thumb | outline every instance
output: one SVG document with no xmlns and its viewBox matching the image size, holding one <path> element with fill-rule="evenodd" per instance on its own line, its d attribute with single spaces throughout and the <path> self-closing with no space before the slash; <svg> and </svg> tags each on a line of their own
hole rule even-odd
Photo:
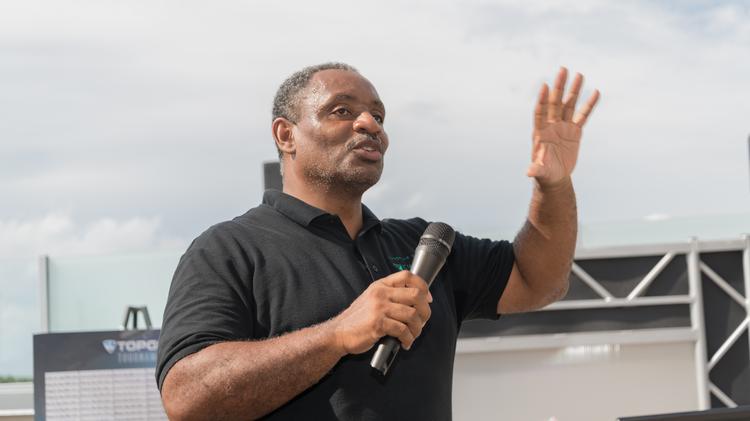
<svg viewBox="0 0 750 421">
<path fill-rule="evenodd" d="M 547 145 L 544 143 L 539 143 L 536 149 L 534 158 L 528 168 L 527 172 L 527 176 L 537 178 L 543 178 L 548 175 L 548 170 L 545 166 L 544 163 L 547 153 Z"/>
<path fill-rule="evenodd" d="M 535 178 L 544 178 L 547 176 L 548 170 L 543 164 L 534 162 L 529 165 L 527 172 L 527 176 Z"/>
</svg>

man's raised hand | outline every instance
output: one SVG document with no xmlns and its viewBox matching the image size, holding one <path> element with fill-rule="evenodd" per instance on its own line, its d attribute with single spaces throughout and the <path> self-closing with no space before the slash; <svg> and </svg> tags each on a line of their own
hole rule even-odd
<svg viewBox="0 0 750 421">
<path fill-rule="evenodd" d="M 583 77 L 580 73 L 576 74 L 569 91 L 563 100 L 564 89 L 567 76 L 567 69 L 562 67 L 557 75 L 553 89 L 550 93 L 546 82 L 541 88 L 535 109 L 533 134 L 532 161 L 527 171 L 527 175 L 534 178 L 543 186 L 551 186 L 566 180 L 572 173 L 576 165 L 583 126 L 591 113 L 599 98 L 599 91 L 595 90 L 583 106 L 576 111 L 576 104 L 583 82 Z"/>
</svg>

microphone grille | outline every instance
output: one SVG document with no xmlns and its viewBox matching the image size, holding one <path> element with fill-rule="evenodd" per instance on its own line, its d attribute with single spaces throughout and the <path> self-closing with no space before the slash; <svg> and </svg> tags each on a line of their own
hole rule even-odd
<svg viewBox="0 0 750 421">
<path fill-rule="evenodd" d="M 443 248 L 450 252 L 455 238 L 455 232 L 450 225 L 440 222 L 434 222 L 429 224 L 419 241 L 419 245 L 423 245 L 432 248 Z"/>
</svg>

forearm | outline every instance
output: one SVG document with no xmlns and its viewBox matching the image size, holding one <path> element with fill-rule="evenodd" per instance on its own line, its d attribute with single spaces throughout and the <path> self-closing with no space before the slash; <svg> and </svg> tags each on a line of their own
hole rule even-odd
<svg viewBox="0 0 750 421">
<path fill-rule="evenodd" d="M 537 292 L 542 299 L 544 305 L 562 297 L 567 292 L 569 275 L 575 250 L 577 231 L 577 212 L 575 195 L 572 183 L 569 177 L 555 186 L 545 187 L 536 182 L 526 223 L 514 241 L 514 250 L 517 266 L 529 288 Z"/>
<path fill-rule="evenodd" d="M 197 420 L 254 419 L 271 412 L 319 381 L 339 360 L 344 354 L 336 344 L 331 321 L 263 341 L 242 342 L 226 342 L 213 345 L 178 362 L 172 369 L 165 380 L 162 393 L 165 408 L 171 420 Z"/>
</svg>

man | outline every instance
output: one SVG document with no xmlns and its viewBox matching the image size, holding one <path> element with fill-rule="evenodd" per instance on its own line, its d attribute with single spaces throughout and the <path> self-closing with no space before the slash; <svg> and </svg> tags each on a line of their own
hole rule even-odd
<svg viewBox="0 0 750 421">
<path fill-rule="evenodd" d="M 283 192 L 267 191 L 262 205 L 233 220 L 216 225 L 197 238 L 182 257 L 173 280 L 163 322 L 157 376 L 166 411 L 172 420 L 275 419 L 451 419 L 452 370 L 457 334 L 463 319 L 486 318 L 540 308 L 565 295 L 576 238 L 576 204 L 570 176 L 576 163 L 582 127 L 598 99 L 598 91 L 575 113 L 583 76 L 577 75 L 563 101 L 567 69 L 561 68 L 551 92 L 543 85 L 535 109 L 532 158 L 527 174 L 536 181 L 527 222 L 513 242 L 480 240 L 457 233 L 452 252 L 429 292 L 423 280 L 405 270 L 427 222 L 420 219 L 379 221 L 361 202 L 361 195 L 379 180 L 389 140 L 384 128 L 385 108 L 372 84 L 349 65 L 331 63 L 303 69 L 282 83 L 275 100 L 272 130 L 283 168 Z M 368 366 L 378 340 L 385 336 L 397 337 L 404 349 L 386 377 Z"/>
</svg>

